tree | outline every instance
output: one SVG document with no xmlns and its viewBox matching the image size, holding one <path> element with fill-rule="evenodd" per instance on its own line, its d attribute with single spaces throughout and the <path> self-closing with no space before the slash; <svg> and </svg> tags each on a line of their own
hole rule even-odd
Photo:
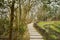
<svg viewBox="0 0 60 40">
<path fill-rule="evenodd" d="M 14 6 L 15 0 L 12 1 L 11 9 L 10 20 L 10 26 L 9 30 L 10 28 L 9 33 L 9 40 L 12 40 L 12 30 L 13 26 L 14 14 Z"/>
</svg>

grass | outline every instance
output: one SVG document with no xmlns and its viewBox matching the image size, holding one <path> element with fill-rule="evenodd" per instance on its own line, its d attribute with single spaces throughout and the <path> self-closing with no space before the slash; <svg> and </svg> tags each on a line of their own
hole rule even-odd
<svg viewBox="0 0 60 40">
<path fill-rule="evenodd" d="M 43 21 L 36 24 L 38 25 L 38 26 L 44 30 L 45 30 L 45 32 L 49 34 L 49 36 L 50 40 L 60 40 L 59 36 L 60 38 L 60 21 Z"/>
</svg>

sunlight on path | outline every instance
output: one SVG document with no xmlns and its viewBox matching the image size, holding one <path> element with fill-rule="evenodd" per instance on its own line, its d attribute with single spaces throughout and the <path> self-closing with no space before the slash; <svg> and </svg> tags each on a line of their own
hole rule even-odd
<svg viewBox="0 0 60 40">
<path fill-rule="evenodd" d="M 33 26 L 33 23 L 29 23 L 31 24 L 28 24 L 28 28 L 30 35 L 30 40 L 43 40 L 43 39 L 42 35 L 39 34 Z"/>
</svg>

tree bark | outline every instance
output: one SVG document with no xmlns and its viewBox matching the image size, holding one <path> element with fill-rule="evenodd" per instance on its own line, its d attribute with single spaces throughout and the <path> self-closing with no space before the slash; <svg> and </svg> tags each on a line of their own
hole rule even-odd
<svg viewBox="0 0 60 40">
<path fill-rule="evenodd" d="M 14 5 L 15 1 L 12 2 L 11 11 L 10 18 L 10 22 L 9 33 L 9 40 L 12 40 L 12 31 L 13 27 L 12 29 L 13 25 L 14 15 Z"/>
</svg>

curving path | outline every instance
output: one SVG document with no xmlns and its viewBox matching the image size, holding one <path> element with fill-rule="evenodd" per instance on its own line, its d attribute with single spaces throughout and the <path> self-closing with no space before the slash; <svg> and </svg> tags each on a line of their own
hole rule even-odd
<svg viewBox="0 0 60 40">
<path fill-rule="evenodd" d="M 31 24 L 28 24 L 28 28 L 30 36 L 30 40 L 44 40 L 41 34 L 40 35 L 37 31 L 33 26 L 33 23 L 29 23 Z"/>
</svg>

